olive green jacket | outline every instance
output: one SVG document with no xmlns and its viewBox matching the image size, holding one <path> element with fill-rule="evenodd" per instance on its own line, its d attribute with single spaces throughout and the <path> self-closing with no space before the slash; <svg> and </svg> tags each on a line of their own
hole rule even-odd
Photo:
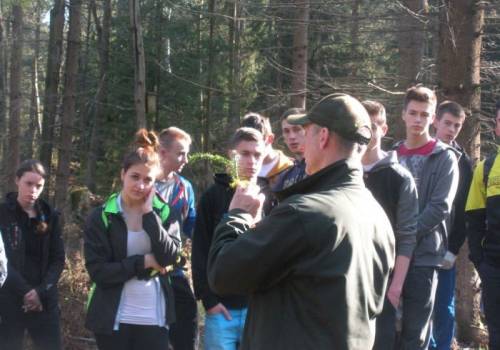
<svg viewBox="0 0 500 350">
<path fill-rule="evenodd" d="M 241 350 L 290 349 L 309 349 L 364 350 L 371 349 L 374 338 L 374 319 L 381 312 L 389 276 L 394 263 L 394 236 L 388 219 L 383 210 L 364 186 L 360 165 L 343 160 L 331 165 L 279 193 L 283 200 L 270 214 L 254 227 L 250 227 L 250 215 L 242 210 L 236 209 L 230 211 L 221 221 L 216 229 L 209 255 L 208 270 L 210 287 L 218 294 L 246 294 L 250 295 L 248 312 Z"/>
</svg>

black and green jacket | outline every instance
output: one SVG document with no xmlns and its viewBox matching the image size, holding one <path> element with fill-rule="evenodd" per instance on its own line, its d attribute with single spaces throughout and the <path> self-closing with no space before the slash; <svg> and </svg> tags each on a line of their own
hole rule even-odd
<svg viewBox="0 0 500 350">
<path fill-rule="evenodd" d="M 241 350 L 315 349 L 358 350 L 371 349 L 374 340 L 375 318 L 382 310 L 389 275 L 393 266 L 395 254 L 394 237 L 389 220 L 383 210 L 363 184 L 361 166 L 347 161 L 339 161 L 278 193 L 283 198 L 267 217 L 252 228 L 250 215 L 243 210 L 234 209 L 224 216 L 215 231 L 208 259 L 208 279 L 211 287 L 218 295 L 249 294 L 249 304 Z"/>
<path fill-rule="evenodd" d="M 144 269 L 144 255 L 127 256 L 127 226 L 119 209 L 118 196 L 114 193 L 103 206 L 93 210 L 86 220 L 84 235 L 84 246 L 85 264 L 91 279 L 96 284 L 89 302 L 85 326 L 90 330 L 96 333 L 111 334 L 113 327 L 120 300 L 121 294 L 125 282 L 134 277 L 147 278 L 151 276 L 151 269 Z M 152 252 L 160 266 L 166 266 L 175 263 L 180 249 L 175 230 L 180 228 L 170 220 L 168 205 L 157 195 L 153 202 L 153 211 L 143 215 L 142 221 L 144 230 L 151 239 Z M 175 322 L 175 311 L 173 307 L 173 294 L 166 275 L 159 275 L 160 281 L 165 295 L 168 300 L 166 314 L 168 324 Z"/>
<path fill-rule="evenodd" d="M 474 171 L 465 209 L 467 225 L 467 233 L 471 260 L 477 268 L 483 260 L 496 267 L 500 267 L 500 158 L 497 153 L 487 176 L 484 175 L 485 161 L 480 162 L 476 167 Z"/>
</svg>

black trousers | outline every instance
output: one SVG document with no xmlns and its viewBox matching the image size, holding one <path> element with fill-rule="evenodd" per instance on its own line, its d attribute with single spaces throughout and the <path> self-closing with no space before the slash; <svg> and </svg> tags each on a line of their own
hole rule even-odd
<svg viewBox="0 0 500 350">
<path fill-rule="evenodd" d="M 489 336 L 489 349 L 500 349 L 500 268 L 496 267 L 485 262 L 482 262 L 479 266 L 478 271 L 481 278 L 482 292 L 482 298 L 484 306 L 484 310 Z"/>
<path fill-rule="evenodd" d="M 5 350 L 22 350 L 23 348 L 25 330 L 27 330 L 33 342 L 35 349 L 40 350 L 58 350 L 62 349 L 60 328 L 59 308 L 54 308 L 50 310 L 38 312 L 19 313 L 17 317 L 8 319 L 3 318 L 0 322 L 0 349 Z"/>
<path fill-rule="evenodd" d="M 386 296 L 384 303 L 383 309 L 381 314 L 376 318 L 376 325 L 375 342 L 372 350 L 390 350 L 394 349 L 395 345 L 396 337 L 396 310 L 387 297 Z"/>
<path fill-rule="evenodd" d="M 171 281 L 174 294 L 176 315 L 176 322 L 171 325 L 169 334 L 171 344 L 174 350 L 193 350 L 197 349 L 198 337 L 197 312 L 197 306 L 196 301 L 188 280 L 184 275 L 179 276 L 171 276 Z"/>
<path fill-rule="evenodd" d="M 167 350 L 169 344 L 168 331 L 165 327 L 151 326 L 124 324 L 120 324 L 118 331 L 114 331 L 110 334 L 95 334 L 98 350 Z"/>
</svg>

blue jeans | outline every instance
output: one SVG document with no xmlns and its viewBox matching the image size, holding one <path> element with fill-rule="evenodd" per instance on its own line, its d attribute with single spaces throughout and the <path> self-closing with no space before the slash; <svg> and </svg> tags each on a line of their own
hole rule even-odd
<svg viewBox="0 0 500 350">
<path fill-rule="evenodd" d="M 455 312 L 455 290 L 456 270 L 454 266 L 451 270 L 440 269 L 438 273 L 438 285 L 436 293 L 436 299 L 434 309 L 433 325 L 432 328 L 433 330 L 429 350 L 450 350 L 454 334 Z"/>
<path fill-rule="evenodd" d="M 239 347 L 243 333 L 244 326 L 247 313 L 247 308 L 242 309 L 230 309 L 228 310 L 232 317 L 232 320 L 228 321 L 222 313 L 215 314 L 211 315 L 207 314 L 205 318 L 205 324 L 204 347 L 205 350 L 237 350 Z"/>
<path fill-rule="evenodd" d="M 480 265 L 478 271 L 481 278 L 482 288 L 482 294 L 484 306 L 484 311 L 489 334 L 489 349 L 500 349 L 500 268 L 483 261 Z"/>
</svg>

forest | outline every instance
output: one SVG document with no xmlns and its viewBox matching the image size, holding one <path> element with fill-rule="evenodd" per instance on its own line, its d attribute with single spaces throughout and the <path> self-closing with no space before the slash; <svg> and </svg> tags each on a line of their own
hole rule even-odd
<svg viewBox="0 0 500 350">
<path fill-rule="evenodd" d="M 238 127 L 242 116 L 250 110 L 270 117 L 278 136 L 280 113 L 291 107 L 310 107 L 323 96 L 335 92 L 346 92 L 360 99 L 374 99 L 386 105 L 389 121 L 388 146 L 405 134 L 401 119 L 402 99 L 407 88 L 419 83 L 435 89 L 440 100 L 452 100 L 461 104 L 468 114 L 459 141 L 475 162 L 493 150 L 495 140 L 492 131 L 495 103 L 500 97 L 500 2 L 495 0 L 89 0 L 0 0 L 0 191 L 3 195 L 14 188 L 15 171 L 21 160 L 37 158 L 50 170 L 44 195 L 63 213 L 68 261 L 62 280 L 63 329 L 67 349 L 83 349 L 94 343 L 82 325 L 83 308 L 89 284 L 81 259 L 81 226 L 87 210 L 118 187 L 121 157 L 139 126 L 159 131 L 170 126 L 181 127 L 193 136 L 192 152 L 222 153 L 228 136 Z M 475 348 L 485 343 L 485 332 L 479 311 L 478 278 L 463 246 L 457 265 L 457 342 Z M 200 193 L 211 180 L 202 168 L 187 165 L 186 174 Z M 284 148 L 278 137 L 278 148 Z"/>
</svg>

